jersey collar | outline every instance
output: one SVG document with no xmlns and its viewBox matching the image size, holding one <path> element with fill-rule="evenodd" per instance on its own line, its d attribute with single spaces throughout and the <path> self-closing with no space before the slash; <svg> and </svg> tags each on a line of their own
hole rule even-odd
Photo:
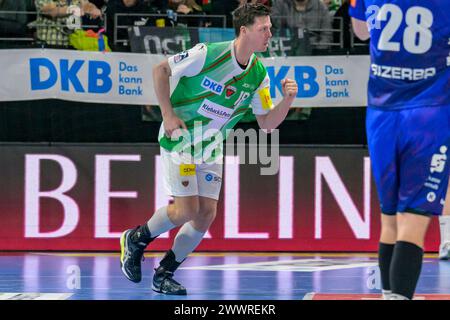
<svg viewBox="0 0 450 320">
<path fill-rule="evenodd" d="M 237 61 L 237 59 L 235 55 L 235 49 L 234 43 L 235 45 L 235 40 L 234 40 L 230 42 L 231 50 L 232 62 L 234 66 L 236 71 L 239 71 L 239 74 L 248 70 L 252 63 L 255 58 L 255 54 L 254 53 L 252 54 L 246 67 L 246 69 L 242 69 L 239 65 Z"/>
</svg>

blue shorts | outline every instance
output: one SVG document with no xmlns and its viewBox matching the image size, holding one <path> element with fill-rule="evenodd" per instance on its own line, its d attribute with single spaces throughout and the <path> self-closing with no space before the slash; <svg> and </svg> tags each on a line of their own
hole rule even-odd
<svg viewBox="0 0 450 320">
<path fill-rule="evenodd" d="M 405 212 L 427 215 L 438 215 L 442 213 L 450 172 L 450 151 L 450 106 L 443 106 L 439 107 L 427 107 L 389 111 L 371 108 L 367 109 L 366 125 L 369 150 L 373 173 L 380 201 L 382 213 L 389 215 Z"/>
</svg>

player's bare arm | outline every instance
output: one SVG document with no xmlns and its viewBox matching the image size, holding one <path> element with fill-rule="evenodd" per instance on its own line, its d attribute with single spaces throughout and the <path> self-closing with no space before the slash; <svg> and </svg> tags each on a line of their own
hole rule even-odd
<svg viewBox="0 0 450 320">
<path fill-rule="evenodd" d="M 370 35 L 367 24 L 365 21 L 359 20 L 352 17 L 352 21 L 353 31 L 358 38 L 363 41 L 364 41 L 370 38 Z"/>
<path fill-rule="evenodd" d="M 171 75 L 171 70 L 167 60 L 165 60 L 153 68 L 153 75 L 154 87 L 162 114 L 164 126 L 165 134 L 169 137 L 171 137 L 175 130 L 182 128 L 187 130 L 185 123 L 174 113 L 172 105 L 170 101 L 170 84 L 169 79 Z"/>
<path fill-rule="evenodd" d="M 265 115 L 257 115 L 256 117 L 258 124 L 260 128 L 269 131 L 277 128 L 281 122 L 285 119 L 292 104 L 297 94 L 298 90 L 298 86 L 295 80 L 290 79 L 286 78 L 287 79 L 282 80 L 282 90 L 284 98 L 277 104 L 275 108 Z"/>
</svg>

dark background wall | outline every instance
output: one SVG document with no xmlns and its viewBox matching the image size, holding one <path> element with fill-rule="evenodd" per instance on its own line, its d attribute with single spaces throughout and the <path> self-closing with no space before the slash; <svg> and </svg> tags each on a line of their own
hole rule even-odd
<svg viewBox="0 0 450 320">
<path fill-rule="evenodd" d="M 160 125 L 160 121 L 143 121 L 143 106 L 129 106 L 83 103 L 58 100 L 36 100 L 38 101 L 0 102 L 0 142 L 121 142 L 157 142 L 157 136 Z M 313 108 L 308 120 L 287 120 L 280 127 L 280 142 L 284 144 L 355 144 L 366 145 L 365 124 L 365 107 L 335 108 Z M 256 121 L 248 123 L 239 123 L 237 128 L 258 128 Z"/>
</svg>

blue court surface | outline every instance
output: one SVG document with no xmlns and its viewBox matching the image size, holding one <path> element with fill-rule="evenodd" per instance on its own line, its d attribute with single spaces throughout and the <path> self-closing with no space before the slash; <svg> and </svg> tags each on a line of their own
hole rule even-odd
<svg viewBox="0 0 450 320">
<path fill-rule="evenodd" d="M 30 299 L 45 300 L 239 300 L 367 300 L 380 298 L 380 282 L 376 255 L 367 253 L 355 254 L 332 253 L 322 254 L 296 253 L 200 253 L 192 254 L 175 274 L 175 279 L 184 285 L 188 291 L 188 296 L 168 296 L 156 293 L 151 290 L 151 282 L 153 271 L 164 254 L 147 252 L 143 264 L 143 279 L 141 283 L 135 284 L 126 279 L 121 273 L 118 253 L 24 253 L 2 252 L 0 256 L 0 300 L 26 300 Z M 450 261 L 439 261 L 434 254 L 426 254 L 421 276 L 416 292 L 416 299 L 450 299 Z"/>
</svg>

